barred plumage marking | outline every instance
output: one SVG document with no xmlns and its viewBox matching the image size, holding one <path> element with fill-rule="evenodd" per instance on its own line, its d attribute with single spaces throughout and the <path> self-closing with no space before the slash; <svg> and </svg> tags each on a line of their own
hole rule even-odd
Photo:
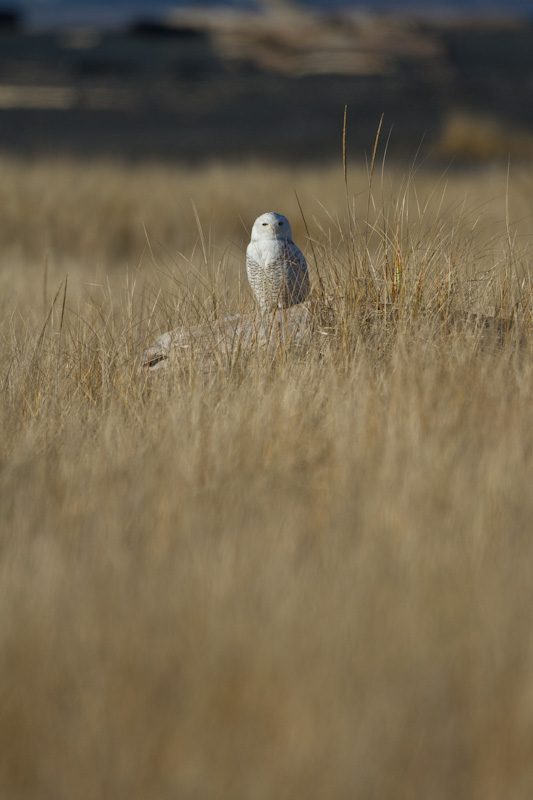
<svg viewBox="0 0 533 800">
<path fill-rule="evenodd" d="M 274 310 L 289 307 L 305 301 L 309 297 L 310 286 L 306 260 L 298 247 L 292 240 L 292 232 L 287 218 L 275 212 L 266 212 L 257 218 L 252 229 L 251 239 L 246 252 L 246 260 L 247 274 L 252 290 L 263 313 Z"/>
</svg>

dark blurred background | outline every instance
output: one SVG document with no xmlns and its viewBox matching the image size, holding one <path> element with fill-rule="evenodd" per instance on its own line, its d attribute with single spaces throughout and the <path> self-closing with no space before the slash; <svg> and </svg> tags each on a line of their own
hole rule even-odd
<svg viewBox="0 0 533 800">
<path fill-rule="evenodd" d="M 118 157 L 126 159 L 153 158 L 192 162 L 208 159 L 252 157 L 279 160 L 321 160 L 340 157 L 344 106 L 348 106 L 348 151 L 352 155 L 370 154 L 380 118 L 384 114 L 382 144 L 390 134 L 389 157 L 412 155 L 418 150 L 427 158 L 483 159 L 533 156 L 533 8 L 531 2 L 515 0 L 499 3 L 414 3 L 397 2 L 362 4 L 259 2 L 201 4 L 128 2 L 103 3 L 43 2 L 0 4 L 0 151 L 29 155 L 63 154 Z"/>
</svg>

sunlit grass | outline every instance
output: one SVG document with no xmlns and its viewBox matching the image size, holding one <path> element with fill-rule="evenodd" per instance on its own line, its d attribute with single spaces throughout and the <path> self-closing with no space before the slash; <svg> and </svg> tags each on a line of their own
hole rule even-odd
<svg viewBox="0 0 533 800">
<path fill-rule="evenodd" d="M 530 521 L 533 511 L 533 374 L 530 343 L 531 175 L 496 171 L 442 176 L 415 170 L 402 176 L 376 163 L 370 185 L 366 167 L 332 168 L 290 170 L 250 164 L 187 170 L 175 167 L 3 162 L 0 190 L 10 223 L 0 229 L 4 299 L 1 310 L 0 580 L 3 701 L 0 705 L 0 791 L 7 798 L 301 798 L 350 797 L 529 799 L 533 776 L 529 747 L 532 732 L 531 569 Z M 253 311 L 252 297 L 245 283 L 243 253 L 254 216 L 269 209 L 286 213 L 311 269 L 318 324 L 306 346 L 259 350 L 219 364 L 188 353 L 186 367 L 156 374 L 149 387 L 139 367 L 140 352 L 160 333 L 180 325 L 211 324 L 225 314 Z"/>
</svg>

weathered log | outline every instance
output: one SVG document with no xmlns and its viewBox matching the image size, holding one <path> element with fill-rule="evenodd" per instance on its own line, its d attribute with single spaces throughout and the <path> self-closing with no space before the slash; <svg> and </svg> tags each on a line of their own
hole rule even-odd
<svg viewBox="0 0 533 800">
<path fill-rule="evenodd" d="M 309 341 L 314 327 L 314 316 L 310 306 L 311 300 L 301 304 L 268 314 L 248 313 L 238 314 L 222 317 L 214 321 L 194 326 L 177 328 L 158 337 L 152 346 L 144 351 L 141 361 L 141 369 L 152 373 L 178 363 L 185 363 L 196 357 L 204 360 L 206 365 L 218 365 L 231 362 L 243 354 L 249 354 L 257 350 L 275 349 L 281 345 L 291 344 L 302 345 Z"/>
<path fill-rule="evenodd" d="M 200 325 L 179 327 L 158 337 L 152 346 L 144 351 L 141 361 L 141 370 L 149 374 L 172 367 L 186 366 L 193 360 L 200 360 L 204 368 L 231 364 L 257 350 L 274 352 L 282 346 L 291 345 L 301 347 L 308 345 L 314 332 L 333 333 L 339 318 L 343 316 L 342 299 L 327 297 L 320 302 L 315 298 L 295 306 L 267 314 L 245 313 L 230 315 Z M 422 314 L 418 319 L 433 319 L 448 335 L 455 331 L 473 332 L 483 349 L 513 341 L 524 345 L 525 332 L 522 326 L 515 327 L 513 318 L 480 315 L 464 311 L 450 311 L 441 316 L 426 317 Z M 383 325 L 396 327 L 399 323 L 399 312 L 390 304 L 358 308 L 356 313 L 358 329 L 363 337 L 369 339 L 382 333 Z"/>
</svg>

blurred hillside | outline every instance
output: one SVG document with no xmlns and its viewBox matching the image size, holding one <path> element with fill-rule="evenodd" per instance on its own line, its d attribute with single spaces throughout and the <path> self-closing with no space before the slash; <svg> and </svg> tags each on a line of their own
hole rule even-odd
<svg viewBox="0 0 533 800">
<path fill-rule="evenodd" d="M 0 150 L 30 155 L 58 153 L 133 158 L 170 158 L 181 161 L 248 157 L 309 160 L 339 157 L 344 106 L 348 104 L 348 149 L 359 156 L 371 150 L 379 119 L 384 113 L 384 133 L 391 133 L 389 155 L 412 155 L 421 144 L 424 155 L 479 157 L 533 156 L 533 25 L 523 20 L 435 20 L 356 14 L 321 16 L 298 12 L 264 16 L 239 13 L 187 13 L 168 23 L 142 19 L 127 30 L 100 31 L 91 27 L 33 34 L 13 24 L 0 29 Z"/>
<path fill-rule="evenodd" d="M 57 27 L 73 24 L 87 24 L 108 25 L 124 23 L 142 15 L 163 15 L 176 9 L 189 9 L 200 6 L 208 13 L 213 10 L 234 11 L 260 11 L 268 13 L 282 9 L 287 10 L 334 12 L 347 9 L 378 12 L 411 13 L 416 10 L 423 13 L 468 14 L 483 16 L 490 14 L 520 14 L 532 16 L 531 0 L 200 0 L 115 0 L 111 3 L 104 0 L 10 0 L 9 5 L 24 14 L 31 25 Z"/>
</svg>

